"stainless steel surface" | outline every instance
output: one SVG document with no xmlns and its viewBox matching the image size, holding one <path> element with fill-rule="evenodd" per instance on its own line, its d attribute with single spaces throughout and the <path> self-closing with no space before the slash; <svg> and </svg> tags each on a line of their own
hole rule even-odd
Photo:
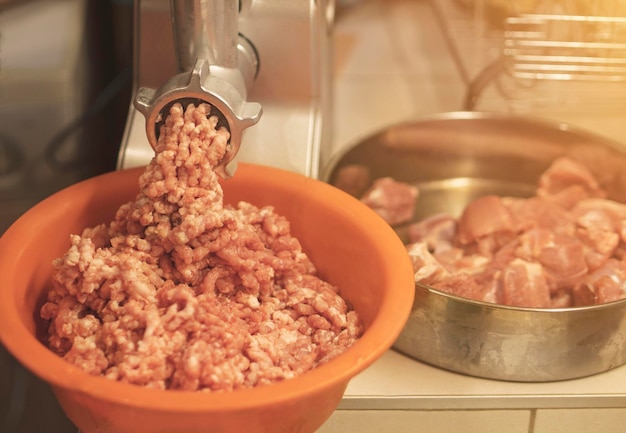
<svg viewBox="0 0 626 433">
<path fill-rule="evenodd" d="M 180 0 L 171 2 L 172 20 L 174 35 L 174 40 L 179 67 L 183 72 L 192 68 L 198 58 L 209 60 L 212 65 L 228 68 L 237 68 L 239 64 L 236 48 L 238 41 L 238 1 L 213 1 Z"/>
<path fill-rule="evenodd" d="M 555 124 L 517 116 L 471 112 L 441 114 L 387 128 L 360 141 L 338 156 L 323 177 L 332 184 L 341 167 L 353 164 L 366 165 L 371 171 L 371 180 L 387 175 L 414 184 L 422 191 L 417 203 L 416 220 L 437 212 L 446 211 L 456 216 L 470 199 L 485 193 L 519 196 L 531 196 L 539 176 L 556 157 L 566 155 L 584 162 L 596 176 L 611 198 L 625 202 L 626 178 L 623 168 L 626 164 L 626 155 L 618 144 L 563 124 Z M 419 360 L 453 371 L 480 377 L 512 381 L 534 382 L 564 380 L 595 374 L 618 367 L 626 362 L 626 300 L 596 306 L 555 310 L 508 307 L 474 301 L 449 295 L 427 286 L 417 284 L 415 305 L 407 326 L 393 347 Z"/>
<path fill-rule="evenodd" d="M 245 101 L 244 96 L 228 81 L 220 78 L 211 72 L 213 68 L 207 59 L 198 59 L 190 73 L 184 72 L 175 76 L 157 90 L 143 87 L 138 89 L 135 101 L 135 107 L 146 117 L 146 135 L 152 147 L 156 147 L 160 127 L 168 113 L 172 104 L 181 103 L 185 106 L 191 101 L 197 104 L 204 102 L 209 103 L 212 107 L 211 112 L 219 118 L 218 127 L 223 126 L 230 131 L 229 146 L 223 158 L 215 169 L 216 173 L 223 178 L 231 178 L 233 171 L 227 166 L 235 157 L 239 150 L 244 130 L 258 122 L 261 116 L 262 108 L 260 104 Z"/>
<path fill-rule="evenodd" d="M 537 310 L 507 307 L 469 301 L 444 294 L 428 287 L 418 285 L 416 292 L 418 299 L 407 326 L 394 346 L 400 351 L 428 363 L 450 370 L 475 376 L 494 379 L 528 382 L 555 381 L 582 377 L 607 371 L 623 364 L 626 360 L 626 349 L 624 342 L 626 302 L 564 310 Z"/>
<path fill-rule="evenodd" d="M 206 24 L 205 14 L 213 24 L 217 13 L 215 2 L 195 2 L 192 16 L 183 12 L 185 8 L 192 7 L 192 3 L 181 1 L 178 9 L 174 11 L 176 23 L 173 27 L 171 22 L 172 14 L 167 0 L 137 0 L 135 4 L 135 79 L 137 88 L 160 89 L 187 67 L 193 56 L 200 54 L 208 56 L 210 84 L 221 83 L 213 92 L 217 94 L 219 102 L 226 97 L 228 107 L 220 111 L 231 111 L 245 119 L 256 119 L 255 107 L 246 101 L 256 101 L 262 105 L 263 115 L 253 128 L 247 129 L 235 161 L 256 162 L 299 172 L 317 178 L 321 144 L 330 140 L 332 114 L 331 69 L 332 65 L 331 46 L 334 0 L 297 0 L 285 1 L 251 0 L 241 1 L 235 15 L 230 7 L 225 16 L 229 22 L 222 25 L 231 36 L 215 33 L 220 26 Z M 126 132 L 119 154 L 118 168 L 126 168 L 145 164 L 154 155 L 146 136 L 152 130 L 135 108 L 129 114 Z M 224 51 L 232 53 L 234 39 L 232 20 L 234 14 L 237 26 L 237 64 L 235 69 L 232 55 L 224 55 Z M 187 76 L 169 88 L 175 95 L 183 96 L 178 89 L 188 84 Z M 242 97 L 230 98 L 239 81 L 228 72 L 234 72 L 244 80 L 238 91 Z M 207 10 L 198 7 L 200 3 L 207 5 Z M 227 66 L 214 65 L 213 61 L 223 63 Z M 255 76 L 249 87 L 250 76 Z M 207 96 L 206 88 L 200 92 Z"/>
<path fill-rule="evenodd" d="M 258 122 L 262 112 L 261 104 L 246 101 L 247 91 L 258 71 L 258 59 L 253 46 L 242 36 L 238 36 L 238 0 L 205 1 L 193 0 L 171 1 L 172 22 L 176 55 L 180 72 L 157 89 L 146 87 L 138 88 L 134 105 L 145 117 L 147 138 L 152 147 L 156 146 L 161 123 L 168 114 L 169 108 L 175 103 L 209 103 L 223 125 L 230 133 L 229 146 L 224 157 L 214 169 L 222 178 L 229 178 L 233 174 L 228 165 L 238 153 L 244 130 Z M 242 43 L 237 42 L 241 37 Z"/>
</svg>

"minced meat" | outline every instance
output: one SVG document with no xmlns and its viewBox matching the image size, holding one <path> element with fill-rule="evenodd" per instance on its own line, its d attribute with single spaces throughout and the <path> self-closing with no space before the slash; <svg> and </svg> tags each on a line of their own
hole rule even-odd
<svg viewBox="0 0 626 433">
<path fill-rule="evenodd" d="M 113 222 L 85 229 L 81 235 L 71 235 L 71 246 L 65 255 L 55 260 L 52 287 L 41 310 L 41 317 L 49 321 L 48 346 L 65 359 L 94 375 L 153 388 L 188 390 L 225 391 L 271 383 L 295 377 L 328 361 L 344 351 L 357 340 L 362 331 L 359 317 L 338 294 L 338 289 L 316 276 L 316 270 L 297 239 L 291 235 L 289 222 L 270 206 L 259 208 L 245 201 L 233 206 L 224 205 L 222 189 L 213 170 L 228 148 L 229 131 L 217 127 L 217 118 L 211 115 L 209 104 L 183 106 L 175 104 L 161 129 L 155 156 L 139 179 L 140 191 L 135 200 L 120 206 Z"/>
</svg>

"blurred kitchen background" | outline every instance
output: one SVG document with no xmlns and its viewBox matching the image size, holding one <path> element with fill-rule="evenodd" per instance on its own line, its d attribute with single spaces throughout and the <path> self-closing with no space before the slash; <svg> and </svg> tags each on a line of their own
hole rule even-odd
<svg viewBox="0 0 626 433">
<path fill-rule="evenodd" d="M 52 192 L 87 176 L 113 169 L 126 117 L 130 95 L 132 52 L 132 1 L 107 0 L 101 1 L 69 0 L 60 1 L 0 0 L 0 231 L 4 230 L 12 219 Z"/>
<path fill-rule="evenodd" d="M 338 0 L 334 9 L 332 87 L 333 99 L 332 126 L 331 154 L 390 124 L 434 113 L 467 109 L 514 112 L 567 122 L 626 144 L 626 9 L 622 0 Z M 80 180 L 115 168 L 131 99 L 132 29 L 132 0 L 0 0 L 0 234 L 22 213 L 49 194 Z M 431 401 L 438 401 L 441 409 L 460 409 L 449 415 L 446 410 L 420 412 L 412 419 L 406 410 L 369 411 L 359 410 L 358 402 L 380 397 L 388 403 L 395 400 L 370 384 L 387 382 L 386 375 L 413 368 L 416 362 L 392 352 L 349 386 L 346 405 L 322 429 L 324 433 L 374 431 L 414 431 L 418 422 L 428 431 L 447 432 L 462 430 L 470 433 L 490 431 L 530 433 L 553 432 L 557 423 L 571 433 L 587 431 L 622 432 L 626 413 L 614 400 L 599 418 L 597 406 L 584 420 L 568 413 L 560 418 L 543 418 L 531 410 L 470 410 L 458 402 L 477 395 L 480 400 L 512 401 L 526 392 L 493 382 L 471 379 L 419 366 L 430 377 L 427 390 L 411 390 L 402 402 L 423 391 L 416 399 L 427 410 Z M 76 433 L 76 429 L 65 419 L 48 387 L 26 372 L 0 346 L 0 433 Z M 548 386 L 537 391 L 555 399 L 554 407 L 585 408 L 582 397 L 593 394 L 626 399 L 620 384 L 605 375 L 605 381 L 570 383 L 568 400 L 560 390 Z M 539 55 L 527 51 L 529 46 L 546 46 L 559 56 Z M 457 396 L 448 400 L 433 387 Z M 565 18 L 583 15 L 591 18 L 578 21 Z M 355 414 L 362 424 L 355 424 L 347 414 Z"/>
<path fill-rule="evenodd" d="M 114 169 L 130 100 L 132 52 L 132 0 L 0 0 L 0 233 L 4 232 L 11 222 L 36 203 L 59 189 L 85 178 Z M 72 433 L 77 431 L 62 414 L 49 388 L 21 368 L 0 345 L 0 433 Z"/>
</svg>

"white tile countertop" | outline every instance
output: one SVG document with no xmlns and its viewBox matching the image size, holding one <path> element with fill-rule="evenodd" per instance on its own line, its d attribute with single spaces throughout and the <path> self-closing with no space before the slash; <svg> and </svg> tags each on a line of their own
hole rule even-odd
<svg viewBox="0 0 626 433">
<path fill-rule="evenodd" d="M 626 366 L 590 377 L 550 383 L 517 383 L 483 379 L 458 374 L 430 366 L 390 350 L 378 361 L 351 381 L 337 411 L 318 432 L 322 433 L 417 432 L 497 432 L 544 433 L 621 432 L 626 421 Z M 460 110 L 465 93 L 466 83 L 452 57 L 429 1 L 425 0 L 359 1 L 350 1 L 351 8 L 339 9 L 335 31 L 335 100 L 333 153 L 390 124 L 434 113 Z M 588 118 L 584 127 L 594 124 Z"/>
<path fill-rule="evenodd" d="M 349 384 L 344 399 L 340 405 L 340 409 L 361 409 L 384 410 L 392 409 L 412 410 L 495 409 L 560 408 L 626 408 L 626 366 L 589 377 L 564 381 L 537 383 L 520 383 L 483 379 L 450 372 L 418 362 L 391 349 L 377 362 L 358 376 Z"/>
</svg>

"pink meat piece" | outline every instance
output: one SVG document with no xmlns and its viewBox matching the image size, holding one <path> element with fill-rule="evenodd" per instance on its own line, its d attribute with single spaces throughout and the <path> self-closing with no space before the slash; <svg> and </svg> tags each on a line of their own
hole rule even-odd
<svg viewBox="0 0 626 433">
<path fill-rule="evenodd" d="M 626 262 L 614 259 L 609 259 L 602 267 L 589 274 L 578 284 L 573 288 L 573 305 L 580 306 L 598 304 L 615 301 L 621 299 L 626 298 Z"/>
<path fill-rule="evenodd" d="M 458 222 L 456 237 L 456 241 L 465 246 L 475 243 L 480 254 L 485 255 L 491 254 L 514 237 L 519 228 L 518 222 L 500 197 L 493 195 L 487 195 L 479 198 L 470 202 L 464 210 Z"/>
<path fill-rule="evenodd" d="M 573 301 L 572 290 L 568 289 L 560 290 L 552 293 L 551 298 L 551 303 L 550 308 L 567 308 L 573 306 Z"/>
<path fill-rule="evenodd" d="M 371 181 L 371 176 L 370 169 L 366 166 L 359 164 L 350 164 L 340 168 L 337 172 L 336 177 L 333 183 L 336 187 L 356 197 L 360 197 L 366 190 Z"/>
<path fill-rule="evenodd" d="M 514 220 L 514 229 L 518 234 L 536 227 L 545 228 L 557 232 L 565 234 L 573 234 L 575 231 L 575 220 L 567 210 L 560 206 L 549 197 L 538 197 L 522 198 L 502 197 L 502 204 L 508 209 Z"/>
<path fill-rule="evenodd" d="M 489 195 L 474 200 L 467 205 L 462 214 L 459 220 L 457 238 L 460 243 L 466 245 L 473 242 L 477 239 L 500 232 L 513 230 L 513 218 L 508 209 L 504 206 L 500 197 L 493 195 Z"/>
<path fill-rule="evenodd" d="M 607 230 L 612 231 L 618 234 L 621 242 L 626 242 L 626 204 L 617 202 L 612 200 L 592 198 L 578 202 L 572 210 L 573 215 L 576 217 L 581 226 L 597 225 Z"/>
<path fill-rule="evenodd" d="M 452 248 L 452 245 L 456 231 L 457 220 L 448 214 L 440 213 L 428 217 L 416 223 L 411 224 L 408 228 L 408 235 L 409 243 L 422 242 L 426 243 L 430 251 L 437 252 Z"/>
<path fill-rule="evenodd" d="M 486 263 L 488 259 L 481 257 L 473 257 L 461 256 L 456 260 L 452 260 L 448 263 L 441 257 L 435 258 L 430 252 L 426 244 L 421 241 L 407 246 L 407 250 L 414 266 L 416 283 L 424 284 L 445 292 L 459 296 L 489 302 L 496 302 L 493 286 L 479 284 L 469 272 L 476 272 L 481 262 Z M 449 272 L 445 267 L 446 263 L 453 267 L 453 273 Z M 444 255 L 451 254 L 453 250 L 444 251 Z M 468 270 L 468 272 L 462 272 L 461 267 Z"/>
<path fill-rule="evenodd" d="M 539 263 L 555 282 L 556 288 L 566 286 L 587 273 L 588 269 L 582 243 L 576 239 L 558 234 L 550 230 L 542 228 L 535 228 L 520 235 L 519 239 L 520 243 L 515 255 L 525 260 Z"/>
<path fill-rule="evenodd" d="M 611 257 L 617 256 L 619 248 L 623 249 L 626 232 L 626 205 L 609 200 L 596 198 L 580 201 L 572 210 L 572 214 L 576 218 L 577 228 L 577 236 L 585 247 L 586 257 L 590 270 L 599 269 Z"/>
<path fill-rule="evenodd" d="M 539 263 L 531 262 L 516 258 L 509 263 L 501 272 L 499 280 L 502 294 L 502 304 L 506 305 L 515 306 L 537 308 L 546 308 L 551 306 L 550 288 L 542 267 Z"/>
<path fill-rule="evenodd" d="M 566 157 L 561 157 L 554 160 L 550 166 L 541 176 L 539 180 L 537 194 L 539 196 L 547 196 L 556 194 L 575 185 L 582 187 L 587 193 L 589 197 L 605 197 L 606 193 L 600 186 L 598 182 L 590 170 L 581 163 L 573 159 Z"/>
<path fill-rule="evenodd" d="M 412 244 L 407 245 L 407 252 L 412 262 L 415 273 L 415 281 L 419 283 L 430 285 L 434 284 L 446 277 L 449 273 L 445 268 L 431 253 L 426 243 L 422 242 L 417 242 Z"/>
<path fill-rule="evenodd" d="M 484 256 L 477 254 L 466 254 L 461 248 L 451 248 L 433 253 L 433 255 L 436 259 L 450 273 L 465 273 L 471 275 L 479 274 L 483 272 L 491 261 L 491 257 Z"/>
<path fill-rule="evenodd" d="M 404 182 L 397 181 L 390 177 L 385 177 L 375 180 L 371 187 L 362 196 L 361 201 L 382 217 L 385 221 L 391 225 L 401 224 L 410 221 L 413 217 L 418 194 L 418 189 L 414 186 Z"/>
<path fill-rule="evenodd" d="M 490 287 L 480 284 L 470 275 L 463 272 L 449 275 L 437 283 L 434 287 L 439 290 L 448 293 L 461 297 L 486 302 L 493 302 L 489 300 L 493 297 L 490 292 Z"/>
<path fill-rule="evenodd" d="M 547 195 L 543 195 L 539 197 L 548 200 L 556 206 L 565 210 L 569 210 L 570 209 L 582 200 L 590 198 L 589 191 L 581 185 L 572 185 L 557 192 Z"/>
<path fill-rule="evenodd" d="M 502 286 L 500 280 L 501 270 L 507 267 L 510 262 L 517 258 L 515 253 L 516 249 L 519 245 L 519 239 L 514 239 L 499 249 L 492 255 L 484 266 L 482 271 L 475 276 L 477 283 L 488 288 L 487 292 L 490 297 L 484 301 L 503 304 L 503 297 Z"/>
</svg>

